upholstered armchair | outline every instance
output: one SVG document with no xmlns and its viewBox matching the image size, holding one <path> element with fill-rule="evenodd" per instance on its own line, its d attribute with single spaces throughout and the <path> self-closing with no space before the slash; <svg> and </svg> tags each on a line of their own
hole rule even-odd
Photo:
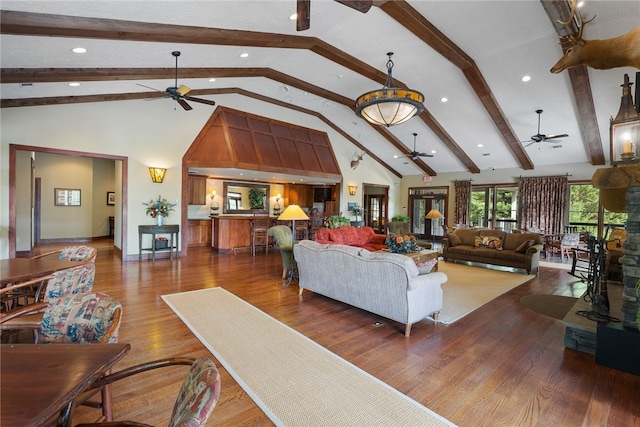
<svg viewBox="0 0 640 427">
<path fill-rule="evenodd" d="M 287 273 L 291 270 L 295 270 L 296 266 L 293 254 L 292 230 L 287 226 L 281 225 L 269 227 L 268 235 L 274 238 L 281 253 L 283 264 L 283 271 L 282 278 L 284 279 L 287 277 Z"/>
<path fill-rule="evenodd" d="M 179 391 L 168 425 L 169 427 L 204 426 L 218 401 L 221 387 L 221 381 L 219 373 L 213 361 L 207 358 L 195 359 L 174 358 L 150 362 L 128 368 L 105 376 L 94 383 L 88 391 L 88 393 L 122 379 L 158 368 L 177 365 L 191 365 L 190 370 Z M 118 426 L 149 426 L 131 421 L 117 422 L 84 424 L 77 424 L 76 427 L 101 426 L 113 427 Z"/>
<path fill-rule="evenodd" d="M 387 228 L 388 234 L 403 235 L 407 235 L 411 234 L 410 223 L 406 222 L 395 221 L 391 221 L 387 223 Z M 432 249 L 432 243 L 421 239 L 416 239 L 418 245 L 426 249 Z"/>
<path fill-rule="evenodd" d="M 95 258 L 97 255 L 97 251 L 95 248 L 81 245 L 82 246 L 70 246 L 57 250 L 48 252 L 32 257 L 32 259 L 40 258 L 54 254 L 59 254 L 58 259 L 62 261 L 66 261 L 81 262 L 85 261 L 90 262 L 95 262 Z"/>
</svg>

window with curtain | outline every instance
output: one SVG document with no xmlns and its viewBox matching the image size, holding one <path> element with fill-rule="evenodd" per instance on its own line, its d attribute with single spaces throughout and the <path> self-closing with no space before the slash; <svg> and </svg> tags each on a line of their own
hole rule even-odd
<svg viewBox="0 0 640 427">
<path fill-rule="evenodd" d="M 520 227 L 526 230 L 533 227 L 537 227 L 542 233 L 549 234 L 560 233 L 564 231 L 565 219 L 565 214 L 567 202 L 568 182 L 567 176 L 552 176 L 545 177 L 521 178 L 518 187 L 518 204 Z"/>
</svg>

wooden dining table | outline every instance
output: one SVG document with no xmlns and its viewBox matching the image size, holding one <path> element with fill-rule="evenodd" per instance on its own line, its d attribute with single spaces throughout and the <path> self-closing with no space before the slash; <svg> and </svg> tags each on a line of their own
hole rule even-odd
<svg viewBox="0 0 640 427">
<path fill-rule="evenodd" d="M 130 349 L 130 343 L 112 344 L 0 344 L 0 392 L 2 396 L 0 403 L 0 426 L 38 426 L 43 425 L 63 412 L 76 397 L 126 355 Z M 71 424 L 71 416 L 67 421 Z"/>
<path fill-rule="evenodd" d="M 8 283 L 14 283 L 24 281 L 51 274 L 57 271 L 77 266 L 83 264 L 83 262 L 65 261 L 61 261 L 54 257 L 49 258 L 45 258 L 36 259 L 26 258 L 12 258 L 0 260 L 0 288 Z"/>
</svg>

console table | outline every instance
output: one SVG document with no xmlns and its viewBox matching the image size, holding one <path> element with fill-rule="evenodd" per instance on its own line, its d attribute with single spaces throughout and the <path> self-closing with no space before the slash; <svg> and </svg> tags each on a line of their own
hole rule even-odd
<svg viewBox="0 0 640 427">
<path fill-rule="evenodd" d="M 155 261 L 155 256 L 156 252 L 162 252 L 169 251 L 170 259 L 173 259 L 173 252 L 175 248 L 177 258 L 178 250 L 178 245 L 179 225 L 164 225 L 160 226 L 156 225 L 138 225 L 139 243 L 139 260 L 141 260 L 143 251 L 152 251 L 152 260 Z M 156 249 L 155 241 L 158 234 L 168 234 L 170 235 L 168 247 L 164 249 Z M 151 247 L 147 248 L 142 248 L 142 238 L 143 234 L 152 234 Z"/>
</svg>

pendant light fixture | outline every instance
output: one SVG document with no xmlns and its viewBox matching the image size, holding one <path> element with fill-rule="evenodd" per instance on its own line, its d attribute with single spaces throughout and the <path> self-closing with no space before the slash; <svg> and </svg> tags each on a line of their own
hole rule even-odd
<svg viewBox="0 0 640 427">
<path fill-rule="evenodd" d="M 392 75 L 392 71 L 394 64 L 391 58 L 394 52 L 388 52 L 387 71 L 387 78 L 384 87 L 378 90 L 368 92 L 360 96 L 356 101 L 356 114 L 373 124 L 389 127 L 395 125 L 400 124 L 405 122 L 415 115 L 421 113 L 424 109 L 424 97 L 422 93 L 411 89 L 394 87 Z"/>
</svg>

